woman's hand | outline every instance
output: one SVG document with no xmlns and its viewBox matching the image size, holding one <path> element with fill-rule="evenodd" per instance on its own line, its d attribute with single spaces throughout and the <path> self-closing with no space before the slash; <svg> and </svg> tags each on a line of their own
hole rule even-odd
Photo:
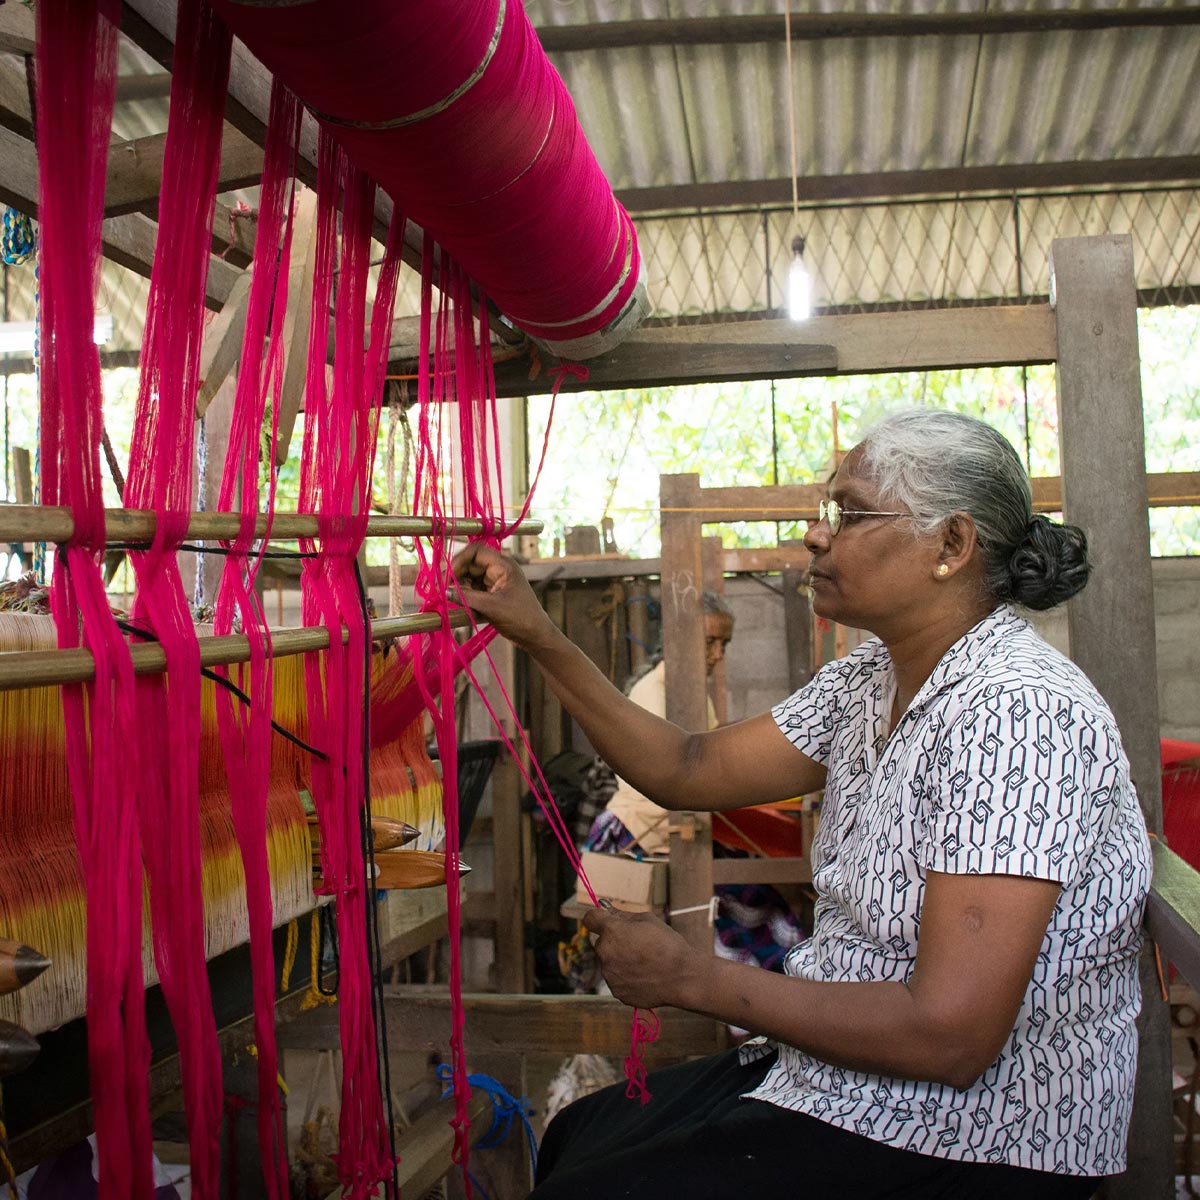
<svg viewBox="0 0 1200 1200">
<path fill-rule="evenodd" d="M 523 572 L 514 560 L 481 542 L 469 545 L 455 556 L 451 566 L 461 588 L 463 602 L 474 612 L 486 619 L 503 635 L 522 649 L 529 650 L 555 633 L 555 627 L 539 603 Z"/>
<path fill-rule="evenodd" d="M 595 947 L 607 982 L 614 996 L 631 1007 L 648 1009 L 665 1005 L 687 1007 L 686 997 L 703 992 L 702 976 L 713 959 L 696 951 L 675 931 L 649 914 L 624 912 L 613 908 L 596 908 L 584 915 L 583 923 L 596 937 Z"/>
</svg>

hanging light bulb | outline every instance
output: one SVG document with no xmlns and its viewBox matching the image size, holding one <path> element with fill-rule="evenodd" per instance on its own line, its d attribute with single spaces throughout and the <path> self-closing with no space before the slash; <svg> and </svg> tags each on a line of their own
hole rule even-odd
<svg viewBox="0 0 1200 1200">
<path fill-rule="evenodd" d="M 798 321 L 808 320 L 811 315 L 812 295 L 811 277 L 804 261 L 805 239 L 797 235 L 792 242 L 793 259 L 790 267 L 788 279 L 788 313 L 791 320 Z"/>
</svg>

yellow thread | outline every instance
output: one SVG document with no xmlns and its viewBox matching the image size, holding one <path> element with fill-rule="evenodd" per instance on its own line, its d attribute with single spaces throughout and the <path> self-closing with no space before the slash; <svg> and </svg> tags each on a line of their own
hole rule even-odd
<svg viewBox="0 0 1200 1200">
<path fill-rule="evenodd" d="M 281 974 L 280 990 L 283 994 L 288 991 L 298 949 L 298 919 L 293 919 L 288 924 L 284 961 Z"/>
<path fill-rule="evenodd" d="M 319 909 L 314 909 L 311 914 L 310 931 L 310 950 L 311 972 L 308 990 L 299 1008 L 302 1012 L 311 1010 L 323 1005 L 333 1004 L 336 1000 L 336 996 L 326 995 L 319 990 L 319 983 L 321 976 L 319 921 Z"/>
<path fill-rule="evenodd" d="M 15 1172 L 8 1154 L 8 1136 L 6 1124 L 3 1115 L 3 1102 L 2 1091 L 0 1091 L 0 1168 L 8 1185 L 11 1196 L 15 1199 L 17 1193 Z"/>
</svg>

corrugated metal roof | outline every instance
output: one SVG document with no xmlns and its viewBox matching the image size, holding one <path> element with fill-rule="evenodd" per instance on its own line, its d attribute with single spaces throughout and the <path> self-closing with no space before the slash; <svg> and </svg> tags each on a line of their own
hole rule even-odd
<svg viewBox="0 0 1200 1200">
<path fill-rule="evenodd" d="M 1200 29 L 1192 28 L 808 41 L 794 44 L 798 170 L 802 176 L 921 170 L 962 166 L 1192 155 L 1200 144 L 1200 107 L 1193 102 L 1200 82 Z M 615 189 L 790 177 L 786 60 L 781 36 L 779 44 L 623 48 L 552 55 L 576 103 L 582 126 Z"/>
<path fill-rule="evenodd" d="M 793 43 L 797 169 L 801 178 L 1031 164 L 1079 163 L 1195 156 L 1200 145 L 1200 27 L 797 40 Z M 1200 283 L 1200 211 L 1192 191 L 1166 200 L 1115 195 L 1088 203 L 1025 197 L 1015 219 L 1010 202 L 951 196 L 943 203 L 806 208 L 801 225 L 818 278 L 818 300 L 833 305 L 979 300 L 1046 290 L 1049 233 L 1132 232 L 1144 289 Z M 791 178 L 787 112 L 788 74 L 781 16 L 778 39 L 772 43 L 637 46 L 552 53 L 599 160 L 617 191 Z M 793 222 L 777 202 L 762 232 L 763 215 L 709 210 L 703 219 L 640 214 L 636 219 L 648 263 L 650 299 L 658 317 L 761 310 L 779 299 L 788 264 Z M 536 26 L 782 13 L 781 4 L 742 0 L 667 0 L 615 3 L 598 0 L 532 0 L 525 8 Z M 803 12 L 911 13 L 1024 11 L 1052 6 L 1020 3 L 874 3 L 822 0 Z M 1027 223 L 1018 269 L 1016 225 Z M 685 190 L 675 194 L 678 207 L 694 214 Z"/>
<path fill-rule="evenodd" d="M 798 167 L 801 178 L 1015 165 L 1182 158 L 1200 153 L 1200 26 L 1167 28 L 798 40 L 793 43 Z M 525 7 L 535 27 L 574 27 L 612 22 L 779 15 L 779 37 L 768 43 L 633 46 L 552 53 L 597 157 L 617 191 L 788 179 L 791 172 L 786 100 L 788 80 L 780 0 L 529 0 Z M 1157 289 L 1200 287 L 1200 203 L 1192 180 L 1183 189 L 1138 188 L 1075 199 L 1039 194 L 972 196 L 806 205 L 801 220 L 821 304 L 841 306 L 987 300 L 1046 291 L 1048 244 L 1055 234 L 1132 232 L 1144 300 Z M 758 312 L 780 304 L 794 227 L 786 202 L 709 209 L 637 214 L 654 315 L 661 319 Z M 1078 8 L 1067 0 L 815 0 L 803 13 L 989 13 Z M 117 328 L 111 349 L 138 346 L 145 281 L 106 263 L 102 285 Z M 112 133 L 122 142 L 163 132 L 168 100 L 156 97 L 119 104 Z M 162 72 L 149 56 L 122 38 L 120 70 L 127 77 Z M 10 311 L 17 320 L 32 301 L 32 286 L 17 268 L 10 272 Z M 406 272 L 397 313 L 415 313 L 420 291 Z M 222 197 L 227 204 L 258 202 L 252 190 Z M 1121 0 L 1088 7 L 1129 8 Z"/>
</svg>

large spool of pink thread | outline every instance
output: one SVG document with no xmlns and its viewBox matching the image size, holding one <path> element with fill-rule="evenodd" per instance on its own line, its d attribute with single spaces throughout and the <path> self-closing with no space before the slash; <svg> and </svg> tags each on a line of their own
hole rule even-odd
<svg viewBox="0 0 1200 1200">
<path fill-rule="evenodd" d="M 427 230 L 464 268 L 512 323 L 564 358 L 584 358 L 608 351 L 632 331 L 646 313 L 645 290 L 635 231 L 585 140 L 567 89 L 546 57 L 518 0 L 219 0 L 213 2 L 235 33 L 336 134 L 353 161 L 377 181 L 406 215 Z"/>
</svg>

